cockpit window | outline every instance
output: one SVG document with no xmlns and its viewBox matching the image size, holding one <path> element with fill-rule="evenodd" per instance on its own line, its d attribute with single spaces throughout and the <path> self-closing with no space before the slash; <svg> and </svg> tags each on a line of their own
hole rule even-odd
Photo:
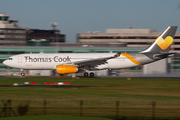
<svg viewBox="0 0 180 120">
<path fill-rule="evenodd" d="M 8 60 L 14 60 L 12 58 L 8 58 Z"/>
</svg>

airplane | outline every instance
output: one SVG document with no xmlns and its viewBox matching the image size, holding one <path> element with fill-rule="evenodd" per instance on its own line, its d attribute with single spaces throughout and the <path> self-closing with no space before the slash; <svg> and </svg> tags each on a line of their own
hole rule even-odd
<svg viewBox="0 0 180 120">
<path fill-rule="evenodd" d="M 61 75 L 66 74 L 70 74 L 75 73 L 84 72 L 84 76 L 86 77 L 90 76 L 91 77 L 95 76 L 93 71 L 107 69 L 120 69 L 133 67 L 143 65 L 150 63 L 169 57 L 169 55 L 173 55 L 177 53 L 169 53 L 170 48 L 177 29 L 177 26 L 169 26 L 156 39 L 148 48 L 140 52 L 136 53 L 127 53 L 121 52 L 114 54 L 116 53 L 42 53 L 36 54 L 38 53 L 23 54 L 15 55 L 8 58 L 7 60 L 3 61 L 3 64 L 10 67 L 21 69 L 22 72 L 21 75 L 24 76 L 23 69 L 30 70 L 54 70 L 59 74 Z"/>
</svg>

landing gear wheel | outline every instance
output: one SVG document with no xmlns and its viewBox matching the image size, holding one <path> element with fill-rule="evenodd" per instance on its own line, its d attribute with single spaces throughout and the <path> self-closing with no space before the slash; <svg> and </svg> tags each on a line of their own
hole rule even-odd
<svg viewBox="0 0 180 120">
<path fill-rule="evenodd" d="M 88 77 L 88 73 L 86 71 L 84 74 L 85 77 Z"/>
<path fill-rule="evenodd" d="M 94 77 L 94 73 L 92 71 L 90 74 L 90 77 Z"/>
<path fill-rule="evenodd" d="M 58 74 L 62 77 L 64 75 L 62 74 Z"/>
<path fill-rule="evenodd" d="M 25 76 L 25 73 L 21 73 L 21 76 Z"/>
</svg>

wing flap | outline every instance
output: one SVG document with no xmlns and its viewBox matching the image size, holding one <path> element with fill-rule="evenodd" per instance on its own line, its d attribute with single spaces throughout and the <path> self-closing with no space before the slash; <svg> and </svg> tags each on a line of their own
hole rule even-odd
<svg viewBox="0 0 180 120">
<path fill-rule="evenodd" d="M 115 58 L 119 56 L 120 56 L 121 53 L 118 53 L 113 56 L 109 57 L 107 57 L 99 58 L 86 60 L 80 61 L 72 62 L 72 64 L 78 66 L 78 67 L 87 66 L 95 66 L 107 63 L 107 60 Z"/>
</svg>

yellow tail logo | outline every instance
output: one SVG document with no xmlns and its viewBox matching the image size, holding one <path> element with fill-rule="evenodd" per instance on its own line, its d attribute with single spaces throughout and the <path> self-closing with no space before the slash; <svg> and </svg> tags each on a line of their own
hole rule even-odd
<svg viewBox="0 0 180 120">
<path fill-rule="evenodd" d="M 155 40 L 158 42 L 156 42 L 159 47 L 163 50 L 166 50 L 173 42 L 173 38 L 170 36 L 168 36 L 164 39 L 160 37 L 159 37 Z"/>
</svg>

